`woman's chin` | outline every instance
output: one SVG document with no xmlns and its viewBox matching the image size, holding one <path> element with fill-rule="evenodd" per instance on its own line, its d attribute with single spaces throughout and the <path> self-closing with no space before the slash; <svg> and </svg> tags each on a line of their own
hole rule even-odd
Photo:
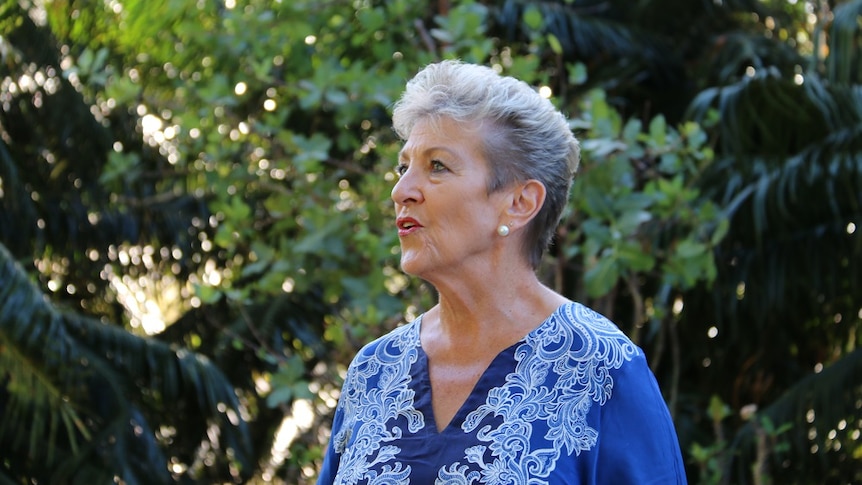
<svg viewBox="0 0 862 485">
<path fill-rule="evenodd" d="M 427 261 L 414 255 L 402 253 L 400 265 L 403 272 L 412 276 L 419 276 L 427 270 Z"/>
<path fill-rule="evenodd" d="M 413 276 L 418 276 L 417 272 L 418 266 L 412 261 L 408 260 L 406 261 L 402 259 L 400 266 L 402 271 L 407 274 Z"/>
</svg>

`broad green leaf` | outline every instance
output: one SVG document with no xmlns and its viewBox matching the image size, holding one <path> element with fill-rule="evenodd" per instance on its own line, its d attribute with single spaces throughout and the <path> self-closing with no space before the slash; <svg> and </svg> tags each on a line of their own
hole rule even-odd
<svg viewBox="0 0 862 485">
<path fill-rule="evenodd" d="M 552 33 L 547 34 L 547 39 L 550 47 L 553 52 L 558 55 L 563 55 L 563 49 L 561 44 L 558 38 Z"/>
<path fill-rule="evenodd" d="M 616 283 L 619 278 L 619 272 L 618 263 L 615 258 L 605 255 L 597 260 L 585 273 L 584 278 L 588 294 L 593 297 L 605 295 Z"/>
<path fill-rule="evenodd" d="M 543 23 L 543 19 L 541 11 L 534 5 L 528 4 L 523 13 L 523 18 L 525 23 L 530 29 L 537 30 L 541 28 Z"/>
</svg>

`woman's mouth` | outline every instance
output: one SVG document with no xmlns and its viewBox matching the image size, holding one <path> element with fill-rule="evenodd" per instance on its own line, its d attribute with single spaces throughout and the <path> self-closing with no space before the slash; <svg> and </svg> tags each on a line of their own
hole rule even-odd
<svg viewBox="0 0 862 485">
<path fill-rule="evenodd" d="M 398 229 L 399 238 L 410 234 L 418 230 L 423 226 L 416 220 L 410 217 L 401 217 L 396 220 L 396 225 Z"/>
</svg>

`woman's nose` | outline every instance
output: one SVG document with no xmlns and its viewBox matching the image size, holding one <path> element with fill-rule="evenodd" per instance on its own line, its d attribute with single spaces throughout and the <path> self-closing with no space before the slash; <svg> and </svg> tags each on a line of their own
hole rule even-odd
<svg viewBox="0 0 862 485">
<path fill-rule="evenodd" d="M 396 204 L 403 205 L 420 202 L 423 200 L 423 196 L 417 175 L 414 171 L 409 168 L 403 172 L 394 186 L 391 193 L 391 198 Z"/>
</svg>

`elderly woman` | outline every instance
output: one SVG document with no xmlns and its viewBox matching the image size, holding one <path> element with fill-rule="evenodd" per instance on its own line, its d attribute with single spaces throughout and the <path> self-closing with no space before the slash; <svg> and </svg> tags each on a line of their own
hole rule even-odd
<svg viewBox="0 0 862 485">
<path fill-rule="evenodd" d="M 439 294 L 438 302 L 418 318 L 365 346 L 351 363 L 343 387 L 318 484 L 685 484 L 679 444 L 667 408 L 642 352 L 614 324 L 592 310 L 553 291 L 540 281 L 535 271 L 559 221 L 579 159 L 579 146 L 561 113 L 523 82 L 499 75 L 490 68 L 451 61 L 428 65 L 411 80 L 394 110 L 394 128 L 404 141 L 396 170 L 400 178 L 392 190 L 403 270 L 432 284 Z"/>
</svg>

